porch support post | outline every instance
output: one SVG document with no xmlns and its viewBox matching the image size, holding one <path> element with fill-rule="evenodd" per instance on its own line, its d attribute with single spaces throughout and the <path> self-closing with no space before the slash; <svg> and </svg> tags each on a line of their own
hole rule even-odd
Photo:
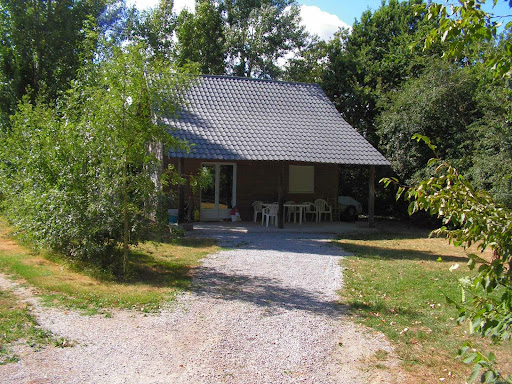
<svg viewBox="0 0 512 384">
<path fill-rule="evenodd" d="M 180 223 L 181 224 L 185 222 L 185 217 L 184 210 L 185 206 L 184 191 L 184 185 L 180 183 L 178 186 L 178 223 Z M 178 173 L 180 177 L 183 177 L 184 169 L 184 158 L 179 157 L 181 158 L 178 158 Z"/>
<path fill-rule="evenodd" d="M 284 208 L 283 203 L 284 205 L 284 180 L 285 164 L 282 160 L 281 163 L 279 174 L 278 197 L 279 206 L 278 215 L 279 219 L 278 220 L 278 228 L 283 230 L 284 226 L 284 218 L 285 220 Z"/>
<path fill-rule="evenodd" d="M 374 214 L 375 210 L 374 204 L 375 202 L 375 166 L 371 165 L 373 166 L 370 166 L 369 185 L 368 211 L 368 224 L 369 228 L 374 228 L 375 226 Z"/>
</svg>

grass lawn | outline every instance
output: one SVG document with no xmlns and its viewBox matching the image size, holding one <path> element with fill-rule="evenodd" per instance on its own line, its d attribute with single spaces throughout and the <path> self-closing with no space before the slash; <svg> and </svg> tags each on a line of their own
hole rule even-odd
<svg viewBox="0 0 512 384">
<path fill-rule="evenodd" d="M 133 248 L 129 262 L 130 278 L 125 282 L 117 281 L 112 277 L 84 264 L 73 263 L 54 255 L 35 252 L 21 246 L 9 237 L 9 230 L 4 222 L 0 220 L 0 271 L 20 279 L 39 290 L 41 295 L 48 304 L 54 304 L 80 309 L 87 313 L 95 313 L 113 308 L 133 308 L 146 311 L 156 311 L 164 301 L 171 300 L 176 291 L 190 287 L 192 270 L 206 254 L 215 252 L 218 248 L 212 240 L 183 239 L 167 242 L 148 242 Z"/>
<path fill-rule="evenodd" d="M 350 236 L 335 241 L 345 250 L 353 254 L 342 261 L 344 272 L 344 289 L 340 294 L 344 303 L 349 305 L 351 315 L 357 321 L 382 332 L 394 343 L 398 354 L 409 377 L 407 383 L 436 383 L 443 382 L 464 383 L 471 369 L 456 358 L 458 348 L 469 338 L 466 324 L 456 325 L 457 310 L 446 302 L 445 295 L 460 301 L 461 291 L 457 279 L 470 274 L 464 250 L 456 248 L 443 239 L 428 237 L 428 231 L 415 230 L 411 228 L 391 227 L 387 225 L 385 230 L 371 234 Z M 511 373 L 512 345 L 508 344 L 490 347 L 498 356 L 503 372 Z M 489 341 L 471 336 L 471 341 L 485 350 L 489 347 Z M 457 263 L 461 266 L 451 273 L 449 267 Z M 386 368 L 380 362 L 379 367 Z"/>
</svg>

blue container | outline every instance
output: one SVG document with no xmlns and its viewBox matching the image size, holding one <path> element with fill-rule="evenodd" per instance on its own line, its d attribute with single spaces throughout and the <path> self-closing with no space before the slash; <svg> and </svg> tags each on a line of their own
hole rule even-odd
<svg viewBox="0 0 512 384">
<path fill-rule="evenodd" d="M 171 215 L 169 221 L 170 224 L 174 224 L 178 222 L 178 216 Z"/>
</svg>

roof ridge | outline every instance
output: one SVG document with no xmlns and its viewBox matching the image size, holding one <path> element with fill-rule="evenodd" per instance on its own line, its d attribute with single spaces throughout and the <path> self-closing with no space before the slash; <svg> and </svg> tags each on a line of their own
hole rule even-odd
<svg viewBox="0 0 512 384">
<path fill-rule="evenodd" d="M 215 75 L 201 74 L 194 76 L 205 78 L 213 78 L 230 79 L 246 81 L 263 82 L 275 83 L 288 84 L 292 84 L 312 86 L 321 88 L 318 83 L 309 83 L 303 82 L 287 81 L 272 79 L 264 79 L 244 77 L 239 76 L 223 75 Z"/>
</svg>

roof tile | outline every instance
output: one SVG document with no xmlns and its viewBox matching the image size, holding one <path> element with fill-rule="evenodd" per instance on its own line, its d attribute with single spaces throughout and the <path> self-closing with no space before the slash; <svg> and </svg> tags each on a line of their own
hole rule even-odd
<svg viewBox="0 0 512 384">
<path fill-rule="evenodd" d="M 388 165 L 388 161 L 344 120 L 318 85 L 220 76 L 200 76 L 188 90 L 185 95 L 187 102 L 176 118 L 160 117 L 161 122 L 177 129 L 170 132 L 175 136 L 195 144 L 189 154 L 171 150 L 168 156 L 209 159 L 283 160 L 345 164 Z"/>
</svg>

